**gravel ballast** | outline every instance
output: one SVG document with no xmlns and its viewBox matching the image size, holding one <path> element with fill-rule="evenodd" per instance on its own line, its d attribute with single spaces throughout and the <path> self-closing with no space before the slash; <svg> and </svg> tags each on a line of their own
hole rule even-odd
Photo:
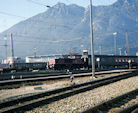
<svg viewBox="0 0 138 113">
<path fill-rule="evenodd" d="M 138 89 L 138 76 L 134 77 L 133 77 L 119 81 L 114 83 L 97 88 L 93 89 L 93 90 L 82 93 L 66 98 L 59 101 L 54 102 L 50 104 L 37 108 L 34 109 L 30 111 L 25 112 L 28 113 L 35 113 L 33 112 L 42 113 L 75 113 L 80 112 L 85 110 L 98 104 L 107 100 L 111 99 L 120 95 L 136 89 Z M 138 99 L 137 97 L 134 101 L 133 99 L 133 103 L 138 103 Z"/>
<path fill-rule="evenodd" d="M 25 95 L 29 95 L 41 92 L 43 92 L 56 89 L 58 88 L 62 88 L 68 86 L 69 86 L 73 83 L 71 83 L 69 78 L 65 78 L 67 79 L 55 80 L 51 80 L 42 82 L 38 82 L 38 84 L 43 84 L 41 85 L 36 85 L 28 86 L 24 84 L 28 84 L 27 83 L 20 85 L 17 86 L 20 88 L 4 89 L 0 90 L 0 102 L 8 100 L 15 98 L 24 96 Z M 75 82 L 77 84 L 78 84 L 91 81 L 93 79 L 89 76 L 87 77 L 81 77 L 77 78 L 75 77 L 76 78 L 72 81 Z M 104 77 L 115 76 L 119 74 L 117 73 L 113 73 L 115 74 L 110 74 L 98 75 L 98 78 L 96 79 L 106 78 Z M 11 86 L 12 88 L 12 85 Z M 14 85 L 13 86 L 14 88 Z"/>
</svg>

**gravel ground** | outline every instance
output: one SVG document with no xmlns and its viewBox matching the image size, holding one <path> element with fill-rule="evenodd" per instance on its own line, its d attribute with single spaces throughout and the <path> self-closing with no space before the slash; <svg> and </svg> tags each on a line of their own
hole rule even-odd
<svg viewBox="0 0 138 113">
<path fill-rule="evenodd" d="M 93 89 L 93 90 L 82 93 L 66 98 L 59 101 L 54 102 L 50 104 L 37 108 L 34 109 L 30 111 L 25 112 L 28 113 L 77 113 L 85 110 L 96 105 L 97 104 L 110 99 L 125 93 L 138 88 L 138 76 L 134 77 L 133 77 L 116 82 L 108 85 Z M 138 98 L 132 101 L 134 102 L 138 102 Z"/>
<path fill-rule="evenodd" d="M 29 95 L 37 93 L 46 91 L 55 89 L 60 88 L 67 86 L 69 86 L 73 84 L 73 83 L 71 83 L 69 78 L 65 79 L 57 80 L 52 80 L 41 82 L 40 82 L 42 85 L 25 86 L 24 87 L 22 83 L 22 86 L 20 88 L 6 89 L 0 90 L 0 102 L 5 101 L 12 99 L 16 99 L 15 98 Z M 79 84 L 85 82 L 91 81 L 93 79 L 90 77 L 81 77 L 79 78 L 74 78 L 74 81 L 72 82 L 76 82 L 74 83 Z M 108 74 L 102 75 L 98 75 L 98 78 L 97 79 L 105 78 L 106 77 L 118 75 L 118 73 L 114 73 L 116 74 Z"/>
</svg>

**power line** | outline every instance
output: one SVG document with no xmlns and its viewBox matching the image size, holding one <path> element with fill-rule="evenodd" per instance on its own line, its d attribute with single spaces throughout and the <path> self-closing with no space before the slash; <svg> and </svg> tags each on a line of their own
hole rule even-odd
<svg viewBox="0 0 138 113">
<path fill-rule="evenodd" d="M 44 39 L 44 36 L 43 39 L 39 39 L 43 37 L 38 37 L 30 36 L 22 34 L 17 35 L 19 34 L 13 34 L 13 36 L 19 37 L 23 37 L 28 39 L 29 38 L 34 39 L 32 40 L 36 39 L 34 40 L 39 40 L 39 43 L 41 41 L 45 42 L 43 41 L 50 42 L 65 42 L 63 41 L 68 42 L 66 41 L 70 42 L 68 41 L 78 40 L 82 38 L 73 38 L 69 40 L 57 40 L 51 41 L 53 40 L 48 40 Z M 22 41 L 25 42 L 37 42 L 35 41 Z M 14 39 L 14 41 L 19 41 L 15 39 Z M 4 41 L 4 39 L 2 40 L 1 38 L 1 41 Z M 4 34 L 4 36 L 5 36 L 5 35 Z"/>
<path fill-rule="evenodd" d="M 73 38 L 75 39 L 65 40 L 53 40 L 55 41 L 49 40 L 39 40 L 38 43 L 47 43 L 45 42 L 50 43 L 55 43 L 66 42 L 70 42 L 82 39 L 83 38 Z M 22 41 L 14 40 L 14 42 L 37 42 L 35 41 Z"/>
<path fill-rule="evenodd" d="M 14 38 L 14 43 L 19 43 L 17 42 L 26 43 L 22 45 L 31 45 L 29 44 L 31 43 L 37 42 L 34 44 L 38 44 L 36 43 L 40 44 L 40 42 L 42 46 L 42 42 L 43 43 L 46 43 L 44 44 L 43 45 L 47 45 L 47 42 L 49 44 L 50 43 L 54 43 L 52 44 L 57 43 L 68 42 L 77 41 L 75 40 L 80 40 L 83 38 L 74 38 L 76 39 L 66 40 L 54 40 L 56 41 L 48 40 L 40 40 L 36 42 L 37 41 L 19 41 L 15 39 Z M 132 43 L 130 48 L 137 48 L 138 46 L 138 45 L 133 44 Z M 126 46 L 120 46 L 117 48 L 126 48 Z M 4 46 L 5 45 L 0 45 L 0 46 Z M 133 45 L 135 46 L 132 46 Z M 27 43 L 28 43 L 28 44 L 27 44 Z"/>
<path fill-rule="evenodd" d="M 48 5 L 42 4 L 42 3 L 31 0 L 27 0 L 27 1 L 32 3 L 35 4 L 49 8 L 51 7 Z"/>
<path fill-rule="evenodd" d="M 50 23 L 45 21 L 39 20 L 41 21 L 36 20 L 35 22 L 35 20 L 31 20 L 31 21 L 36 23 L 37 22 L 41 23 L 40 22 L 44 25 L 42 26 L 41 27 L 41 28 L 45 28 L 47 26 L 51 27 L 55 27 L 55 26 L 63 28 L 70 29 L 71 31 L 72 27 L 73 26 L 77 25 L 74 23 L 66 25 L 62 24 L 57 24 L 53 25 L 55 24 L 47 25 L 48 24 Z M 37 29 L 37 24 L 36 27 L 34 23 L 33 25 L 33 29 L 35 26 Z M 45 23 L 46 25 L 45 27 Z M 44 22 L 44 23 L 43 24 L 43 22 Z M 1 35 L 1 34 L 0 33 L 0 35 Z"/>
<path fill-rule="evenodd" d="M 39 38 L 41 38 L 43 37 L 36 37 L 32 36 L 34 37 L 30 36 L 29 36 L 25 34 L 18 34 L 14 33 L 16 34 L 13 33 L 14 36 L 25 37 L 26 38 L 30 38 L 34 39 L 35 38 L 39 40 Z M 95 36 L 112 36 L 114 34 L 112 33 L 103 33 L 105 34 L 99 33 L 95 33 Z M 0 34 L 1 37 L 5 36 L 3 37 L 8 37 L 8 35 L 6 34 Z M 130 32 L 128 30 L 128 33 L 133 33 L 137 33 L 138 31 L 132 31 L 134 32 L 130 31 Z M 121 33 L 117 32 L 119 34 L 125 35 L 125 33 Z M 0 39 L 2 42 L 3 40 L 4 39 Z M 61 26 L 60 24 L 59 26 Z M 81 33 L 80 31 L 79 33 Z M 43 39 L 41 39 L 41 40 L 42 40 Z M 45 40 L 45 39 L 44 38 L 44 40 Z"/>
<path fill-rule="evenodd" d="M 25 19 L 26 17 L 21 16 L 9 13 L 0 11 L 1 14 L 11 16 L 21 18 Z"/>
</svg>

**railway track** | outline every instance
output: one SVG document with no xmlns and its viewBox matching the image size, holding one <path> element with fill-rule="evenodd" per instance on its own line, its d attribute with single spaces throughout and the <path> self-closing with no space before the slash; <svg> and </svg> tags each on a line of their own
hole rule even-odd
<svg viewBox="0 0 138 113">
<path fill-rule="evenodd" d="M 134 113 L 138 113 L 138 103 L 136 104 L 135 104 L 124 109 L 117 112 L 118 113 L 132 113 L 130 112 Z M 138 94 L 137 93 L 137 95 L 138 95 Z"/>
<path fill-rule="evenodd" d="M 117 97 L 102 103 L 95 106 L 87 110 L 81 112 L 84 113 L 100 113 L 98 112 L 106 113 L 110 112 L 123 113 L 130 113 L 136 109 L 137 107 L 138 109 L 138 103 L 128 107 L 122 110 L 118 111 L 119 110 L 113 111 L 111 110 L 115 108 L 117 107 L 117 108 L 124 104 L 129 102 L 130 100 L 135 99 L 138 94 L 138 89 L 131 91 L 127 93 L 121 95 Z"/>
<path fill-rule="evenodd" d="M 67 87 L 50 91 L 45 92 L 37 94 L 30 96 L 25 97 L 4 102 L 0 103 L 0 112 L 3 113 L 20 112 L 24 112 L 40 106 L 42 106 L 46 104 L 50 104 L 51 102 L 58 101 L 58 100 L 66 98 L 77 94 L 91 90 L 98 87 L 112 83 L 120 80 L 128 78 L 133 76 L 137 76 L 138 72 L 132 72 L 134 73 L 129 73 L 121 75 L 110 77 L 102 79 L 96 80 L 93 81 L 80 84 L 74 85 Z"/>
<path fill-rule="evenodd" d="M 0 81 L 6 80 L 10 80 L 12 75 L 13 76 L 16 77 L 13 79 L 20 79 L 20 76 L 22 76 L 22 79 L 32 78 L 43 77 L 51 76 L 56 75 L 67 75 L 67 71 L 66 70 L 60 71 L 52 70 L 48 70 L 50 71 L 46 71 L 34 72 L 21 72 L 9 73 L 5 73 L 1 74 L 0 72 Z M 90 70 L 72 70 L 73 75 L 74 74 L 81 73 L 87 73 L 92 71 Z M 107 70 L 100 70 L 103 71 L 109 71 Z M 125 69 L 124 70 L 125 72 Z"/>
<path fill-rule="evenodd" d="M 9 85 L 15 84 L 19 84 L 23 82 L 32 82 L 39 81 L 52 80 L 59 79 L 68 78 L 71 76 L 67 74 L 66 75 L 64 74 L 60 75 L 62 74 L 56 74 L 54 75 L 44 75 L 42 76 L 43 75 L 39 76 L 35 77 L 37 76 L 33 77 L 33 76 L 29 78 L 16 79 L 10 80 L 6 80 L 0 81 L 0 86 L 3 86 L 8 84 Z M 118 70 L 104 71 L 94 73 L 97 75 L 104 74 L 118 73 L 123 72 L 134 72 L 138 70 L 132 69 L 130 70 Z M 90 76 L 91 74 L 91 72 L 87 73 L 72 74 L 75 76 L 73 77 L 79 77 Z"/>
</svg>

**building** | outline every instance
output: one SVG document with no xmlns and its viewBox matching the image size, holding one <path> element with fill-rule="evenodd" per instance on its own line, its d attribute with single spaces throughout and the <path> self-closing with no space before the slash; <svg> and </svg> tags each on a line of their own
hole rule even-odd
<svg viewBox="0 0 138 113">
<path fill-rule="evenodd" d="M 20 58 L 21 57 L 14 57 L 14 63 L 25 63 L 25 60 Z M 12 62 L 12 58 L 10 56 L 9 58 L 2 60 L 2 64 L 11 64 Z"/>
<path fill-rule="evenodd" d="M 31 63 L 44 62 L 49 62 L 49 60 L 59 58 L 63 58 L 64 56 L 59 54 L 55 54 L 53 55 L 49 55 L 35 56 L 27 56 L 26 59 L 26 63 Z"/>
</svg>

